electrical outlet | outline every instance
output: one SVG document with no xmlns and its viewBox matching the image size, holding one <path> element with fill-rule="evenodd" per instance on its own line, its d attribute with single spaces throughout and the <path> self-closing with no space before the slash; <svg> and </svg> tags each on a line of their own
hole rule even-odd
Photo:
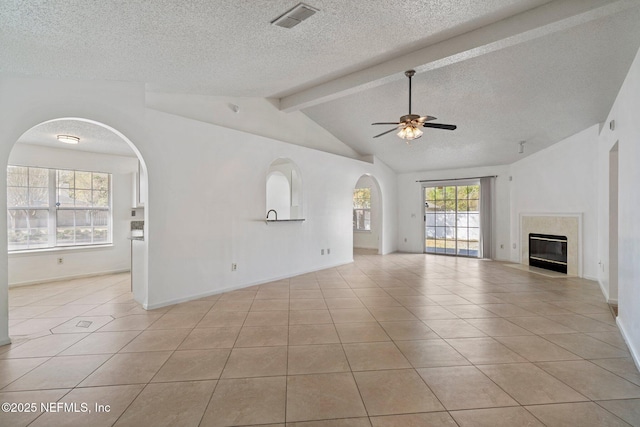
<svg viewBox="0 0 640 427">
<path fill-rule="evenodd" d="M 321 249 L 321 255 L 324 255 L 325 254 L 325 250 L 323 249 Z"/>
<path fill-rule="evenodd" d="M 64 263 L 64 261 L 63 257 L 59 257 L 58 259 L 57 257 L 57 264 L 60 265 Z"/>
<path fill-rule="evenodd" d="M 513 243 L 512 248 L 515 249 L 516 249 L 516 243 Z"/>
<path fill-rule="evenodd" d="M 405 236 L 404 240 L 405 244 L 407 242 L 407 238 Z"/>
<path fill-rule="evenodd" d="M 329 255 L 331 250 L 329 249 L 331 248 L 327 248 L 327 255 Z"/>
<path fill-rule="evenodd" d="M 500 247 L 500 249 L 504 249 L 504 244 L 501 244 Z"/>
<path fill-rule="evenodd" d="M 237 265 L 236 263 L 232 263 L 231 266 L 231 271 L 237 271 Z"/>
</svg>

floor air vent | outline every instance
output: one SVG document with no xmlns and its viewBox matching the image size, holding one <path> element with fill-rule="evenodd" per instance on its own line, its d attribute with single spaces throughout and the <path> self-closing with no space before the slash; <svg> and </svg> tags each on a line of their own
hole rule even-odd
<svg viewBox="0 0 640 427">
<path fill-rule="evenodd" d="M 291 28 L 297 25 L 311 16 L 319 10 L 314 8 L 303 3 L 300 3 L 270 23 L 285 28 Z"/>
</svg>

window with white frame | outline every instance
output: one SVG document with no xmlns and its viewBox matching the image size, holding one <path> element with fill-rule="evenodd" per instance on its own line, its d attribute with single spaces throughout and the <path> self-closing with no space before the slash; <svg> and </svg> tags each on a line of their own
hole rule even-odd
<svg viewBox="0 0 640 427">
<path fill-rule="evenodd" d="M 353 197 L 353 227 L 354 231 L 371 231 L 371 188 L 358 188 L 354 190 Z"/>
<path fill-rule="evenodd" d="M 59 247 L 107 244 L 111 243 L 111 174 L 107 173 L 18 166 L 7 166 L 7 217 L 8 251 L 17 251 Z"/>
</svg>

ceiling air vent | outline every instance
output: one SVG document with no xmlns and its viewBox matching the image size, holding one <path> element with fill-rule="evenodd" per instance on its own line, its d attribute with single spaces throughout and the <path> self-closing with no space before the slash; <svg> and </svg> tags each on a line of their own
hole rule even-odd
<svg viewBox="0 0 640 427">
<path fill-rule="evenodd" d="M 294 7 L 277 18 L 270 23 L 285 28 L 291 28 L 297 25 L 311 16 L 319 10 L 314 8 L 303 3 L 300 3 Z"/>
</svg>

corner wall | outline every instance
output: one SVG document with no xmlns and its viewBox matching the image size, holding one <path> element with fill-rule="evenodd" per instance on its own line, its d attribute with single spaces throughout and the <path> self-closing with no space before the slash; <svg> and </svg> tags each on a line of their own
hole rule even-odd
<svg viewBox="0 0 640 427">
<path fill-rule="evenodd" d="M 636 215 L 640 208 L 640 194 L 638 187 L 640 180 L 640 122 L 637 115 L 640 110 L 640 51 L 639 51 L 623 84 L 600 134 L 598 142 L 599 187 L 598 202 L 600 217 L 599 227 L 598 251 L 604 262 L 608 260 L 608 249 L 609 193 L 608 188 L 609 166 L 609 152 L 615 143 L 618 142 L 619 167 L 618 184 L 618 290 L 619 314 L 617 322 L 637 364 L 640 368 L 640 290 L 640 223 Z M 599 276 L 602 284 L 608 285 L 608 267 Z M 615 130 L 611 131 L 608 126 L 611 120 L 615 120 Z"/>
<path fill-rule="evenodd" d="M 583 213 L 582 257 L 583 277 L 596 281 L 598 275 L 597 242 L 597 187 L 596 148 L 599 129 L 599 125 L 595 125 L 510 165 L 510 173 L 513 178 L 511 189 L 511 261 L 520 262 L 520 215 L 524 213 L 560 214 L 567 213 Z"/>
</svg>

